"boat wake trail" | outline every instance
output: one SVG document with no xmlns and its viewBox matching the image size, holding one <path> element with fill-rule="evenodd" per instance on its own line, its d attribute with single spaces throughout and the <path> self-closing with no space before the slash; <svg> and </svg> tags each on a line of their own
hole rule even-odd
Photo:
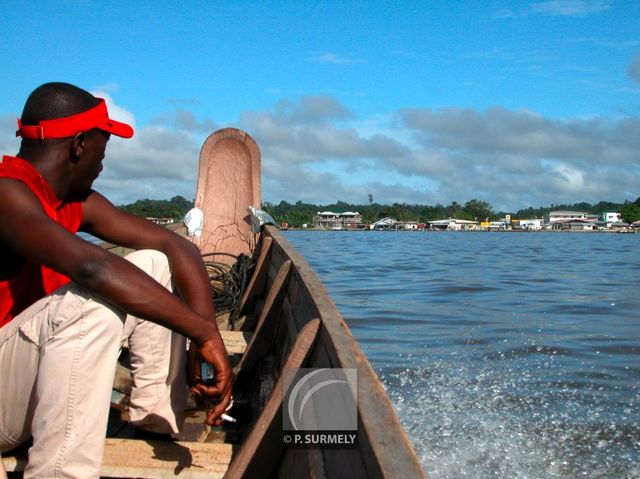
<svg viewBox="0 0 640 479">
<path fill-rule="evenodd" d="M 556 382 L 543 389 L 534 375 L 524 370 L 514 375 L 513 366 L 506 362 L 500 365 L 472 361 L 466 362 L 459 359 L 413 368 L 383 368 L 379 373 L 404 426 L 414 443 L 424 468 L 431 479 L 458 478 L 574 478 L 578 477 L 601 478 L 640 478 L 640 426 L 633 418 L 638 411 L 638 396 L 618 403 L 619 413 L 612 418 L 610 390 L 603 394 L 595 387 L 576 389 L 569 383 Z M 537 364 L 541 368 L 550 368 L 548 361 Z"/>
</svg>

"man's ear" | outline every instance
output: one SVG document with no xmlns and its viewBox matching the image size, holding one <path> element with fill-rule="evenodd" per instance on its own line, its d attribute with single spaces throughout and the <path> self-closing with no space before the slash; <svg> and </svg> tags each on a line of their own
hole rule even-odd
<svg viewBox="0 0 640 479">
<path fill-rule="evenodd" d="M 70 149 L 70 157 L 74 163 L 78 161 L 85 148 L 85 144 L 86 138 L 85 133 L 80 133 L 76 134 L 73 138 L 71 142 Z"/>
</svg>

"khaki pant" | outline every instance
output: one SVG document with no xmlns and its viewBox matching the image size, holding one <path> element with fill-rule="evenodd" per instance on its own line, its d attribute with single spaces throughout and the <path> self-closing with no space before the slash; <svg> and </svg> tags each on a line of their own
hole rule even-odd
<svg viewBox="0 0 640 479">
<path fill-rule="evenodd" d="M 133 387 L 130 400 L 130 416 L 133 424 L 155 432 L 178 432 L 182 424 L 187 391 L 184 372 L 185 350 L 184 338 L 159 325 L 130 316 L 93 296 L 72 282 L 37 302 L 0 329 L 0 452 L 9 450 L 33 438 L 24 477 L 52 477 L 87 478 L 98 477 L 102 460 L 111 393 L 119 350 L 126 339 L 129 343 L 133 376 Z M 171 284 L 167 258 L 157 251 L 145 250 L 133 253 L 126 258 L 169 289 Z"/>
</svg>

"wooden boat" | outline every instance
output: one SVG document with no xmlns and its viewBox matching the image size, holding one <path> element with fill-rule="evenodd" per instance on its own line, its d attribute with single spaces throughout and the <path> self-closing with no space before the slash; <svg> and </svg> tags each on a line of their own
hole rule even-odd
<svg viewBox="0 0 640 479">
<path fill-rule="evenodd" d="M 234 400 L 236 405 L 231 412 L 239 421 L 211 430 L 202 424 L 202 416 L 196 411 L 178 442 L 147 441 L 108 436 L 101 475 L 105 477 L 192 478 L 305 478 L 422 478 L 426 476 L 378 377 L 358 345 L 325 288 L 312 269 L 273 225 L 264 225 L 253 247 L 254 267 L 236 308 L 221 321 L 223 338 L 235 367 Z M 285 392 L 281 371 L 296 368 L 352 368 L 357 370 L 357 446 L 346 448 L 320 444 L 308 449 L 291 447 L 284 442 L 282 417 Z M 24 456 L 2 457 L 8 471 L 19 471 L 24 465 Z M 223 134 L 242 142 L 254 141 L 238 130 L 223 130 Z M 126 373 L 116 377 L 114 388 L 126 392 L 129 379 Z M 113 411 L 126 415 L 126 406 Z"/>
</svg>

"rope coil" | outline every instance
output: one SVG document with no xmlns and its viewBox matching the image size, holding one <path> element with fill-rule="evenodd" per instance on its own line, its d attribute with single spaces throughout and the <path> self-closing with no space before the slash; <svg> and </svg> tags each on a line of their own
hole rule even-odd
<svg viewBox="0 0 640 479">
<path fill-rule="evenodd" d="M 227 253 L 210 253 L 202 255 L 205 267 L 208 273 L 212 289 L 213 302 L 217 314 L 224 313 L 229 313 L 229 321 L 232 326 L 240 313 L 239 309 L 241 297 L 247 285 L 255 264 L 255 258 L 242 254 L 238 256 Z M 209 259 L 220 255 L 235 258 L 235 262 L 231 266 L 227 264 Z"/>
</svg>

